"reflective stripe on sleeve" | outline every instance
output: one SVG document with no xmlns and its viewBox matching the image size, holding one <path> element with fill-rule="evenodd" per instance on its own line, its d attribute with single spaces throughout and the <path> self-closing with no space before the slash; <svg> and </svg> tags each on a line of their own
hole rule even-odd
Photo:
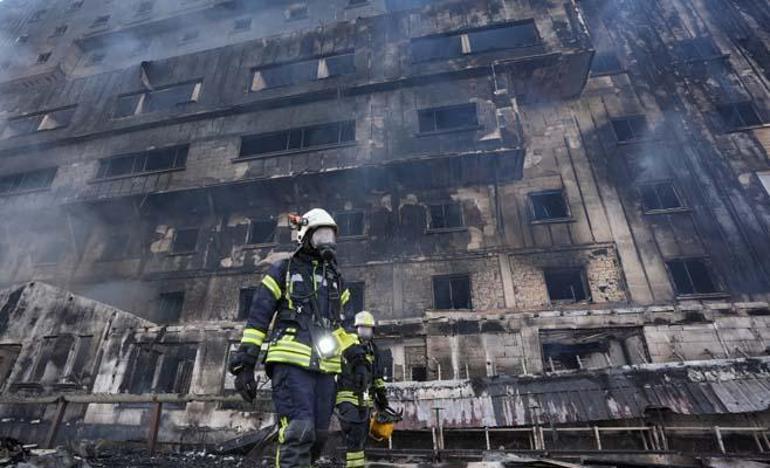
<svg viewBox="0 0 770 468">
<path fill-rule="evenodd" d="M 270 290 L 276 300 L 280 300 L 282 295 L 280 287 L 274 278 L 266 274 L 262 281 L 262 285 L 263 285 Z"/>
<path fill-rule="evenodd" d="M 349 302 L 351 295 L 351 293 L 349 289 L 345 289 L 343 292 L 340 297 L 341 303 L 343 306 L 348 302 Z"/>
<path fill-rule="evenodd" d="M 266 335 L 265 333 L 261 331 L 254 328 L 245 328 L 242 336 L 241 343 L 252 344 L 257 346 L 261 346 L 265 339 Z"/>
</svg>

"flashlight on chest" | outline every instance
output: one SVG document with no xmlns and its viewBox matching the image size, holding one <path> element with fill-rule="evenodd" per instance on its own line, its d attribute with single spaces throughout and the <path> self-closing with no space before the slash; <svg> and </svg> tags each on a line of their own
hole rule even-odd
<svg viewBox="0 0 770 468">
<path fill-rule="evenodd" d="M 327 359 L 338 356 L 349 347 L 358 343 L 355 335 L 347 333 L 341 326 L 333 331 L 322 329 L 315 329 L 312 338 L 315 349 L 320 358 Z"/>
<path fill-rule="evenodd" d="M 314 339 L 314 343 L 319 357 L 326 359 L 331 358 L 338 354 L 339 345 L 332 333 L 325 331 Z"/>
</svg>

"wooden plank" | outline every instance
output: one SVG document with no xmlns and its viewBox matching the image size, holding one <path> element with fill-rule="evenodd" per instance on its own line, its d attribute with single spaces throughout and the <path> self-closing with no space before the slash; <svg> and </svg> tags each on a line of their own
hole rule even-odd
<svg viewBox="0 0 770 468">
<path fill-rule="evenodd" d="M 63 419 L 65 413 L 68 406 L 68 402 L 65 398 L 60 398 L 57 404 L 56 414 L 55 415 L 48 432 L 45 443 L 45 448 L 53 448 L 57 437 L 59 428 Z"/>
<path fill-rule="evenodd" d="M 148 426 L 147 439 L 148 453 L 151 455 L 155 453 L 157 442 L 158 433 L 162 411 L 162 402 L 157 401 L 152 405 Z"/>
</svg>

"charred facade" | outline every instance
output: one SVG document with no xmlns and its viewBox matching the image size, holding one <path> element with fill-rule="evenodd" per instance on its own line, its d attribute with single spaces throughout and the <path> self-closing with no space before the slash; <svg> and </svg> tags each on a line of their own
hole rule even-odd
<svg viewBox="0 0 770 468">
<path fill-rule="evenodd" d="M 310 0 L 305 2 L 159 0 L 147 2 L 7 1 L 0 3 L 3 49 L 0 78 L 0 284 L 6 289 L 0 300 L 0 431 L 44 438 L 57 418 L 56 407 L 15 401 L 64 395 L 82 396 L 63 416 L 73 434 L 130 439 L 143 436 L 151 412 L 146 402 L 88 402 L 84 395 L 231 395 L 225 364 L 262 271 L 295 248 L 287 215 L 319 206 L 333 212 L 341 228 L 340 261 L 358 306 L 376 313 L 387 354 L 392 393 L 408 410 L 407 427 L 416 431 L 436 425 L 432 407 L 458 405 L 466 411 L 446 412 L 442 425 L 459 428 L 597 424 L 648 419 L 648 408 L 669 408 L 667 424 L 768 425 L 767 357 L 770 350 L 770 87 L 770 9 L 762 0 L 677 0 L 672 2 L 495 0 Z M 738 404 L 719 403 L 706 392 L 676 399 L 646 395 L 645 403 L 579 410 L 540 387 L 589 375 L 592 389 L 654 386 L 670 377 L 707 383 L 711 367 L 755 383 Z M 159 426 L 164 442 L 217 442 L 272 422 L 269 408 L 206 399 L 167 403 Z M 770 451 L 766 433 L 759 439 L 759 451 Z M 503 395 L 528 394 L 526 404 Z M 689 375 L 667 368 L 692 365 Z M 713 393 L 729 391 L 721 380 Z"/>
</svg>

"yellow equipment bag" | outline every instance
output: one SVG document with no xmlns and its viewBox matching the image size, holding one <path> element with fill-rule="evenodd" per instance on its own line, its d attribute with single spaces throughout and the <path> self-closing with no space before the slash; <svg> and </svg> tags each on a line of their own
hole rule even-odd
<svg viewBox="0 0 770 468">
<path fill-rule="evenodd" d="M 389 407 L 381 411 L 374 411 L 370 419 L 370 427 L 369 436 L 376 441 L 390 440 L 394 431 L 396 423 L 402 420 L 403 408 L 400 412 L 396 412 Z"/>
</svg>

